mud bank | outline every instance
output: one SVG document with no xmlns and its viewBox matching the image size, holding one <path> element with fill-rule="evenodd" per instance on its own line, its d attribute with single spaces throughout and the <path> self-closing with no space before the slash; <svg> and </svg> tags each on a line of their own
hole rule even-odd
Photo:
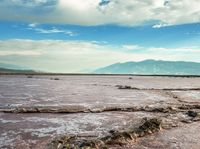
<svg viewBox="0 0 200 149">
<path fill-rule="evenodd" d="M 0 112 L 9 113 L 64 113 L 68 114 L 82 113 L 91 113 L 110 112 L 118 111 L 123 112 L 134 112 L 138 111 L 143 112 L 152 112 L 171 113 L 182 112 L 185 110 L 193 110 L 200 109 L 200 104 L 185 104 L 179 103 L 181 104 L 158 104 L 154 106 L 154 105 L 139 106 L 133 107 L 135 106 L 126 107 L 128 106 L 114 106 L 92 107 L 90 108 L 78 106 L 65 106 L 61 107 L 53 106 L 30 106 L 24 107 L 26 106 L 10 107 L 4 107 L 0 108 Z M 184 101 L 179 101 L 182 102 Z"/>
<path fill-rule="evenodd" d="M 138 76 L 131 76 L 132 80 L 127 76 L 41 76 L 37 75 L 32 77 L 11 75 L 13 76 L 0 76 L 0 148 L 17 149 L 37 149 L 84 148 L 138 149 L 152 149 L 156 148 L 163 149 L 198 149 L 200 146 L 200 134 L 196 131 L 200 129 L 200 78 L 166 77 Z"/>
<path fill-rule="evenodd" d="M 126 129 L 127 130 L 111 130 L 109 131 L 110 135 L 101 138 L 93 139 L 81 139 L 80 137 L 74 136 L 65 136 L 57 139 L 51 142 L 48 146 L 49 149 L 62 148 L 105 148 L 103 149 L 109 148 L 109 146 L 115 145 L 119 145 L 121 146 L 125 144 L 138 138 L 139 137 L 143 137 L 147 135 L 147 134 L 151 134 L 160 130 L 161 128 L 161 120 L 154 118 L 152 119 L 144 119 L 144 121 L 139 127 Z"/>
<path fill-rule="evenodd" d="M 138 90 L 144 90 L 159 91 L 200 91 L 200 88 L 164 88 L 160 89 L 152 88 L 140 88 L 124 85 L 126 86 L 121 85 L 117 85 L 115 86 L 119 89 L 123 89 Z"/>
<path fill-rule="evenodd" d="M 52 142 L 48 144 L 48 149 L 63 148 L 69 148 L 86 149 L 84 148 L 90 149 L 88 148 L 95 149 L 103 149 L 115 147 L 116 148 L 135 148 L 134 142 L 135 144 L 139 138 L 148 138 L 149 135 L 154 135 L 152 134 L 157 133 L 160 131 L 165 132 L 169 132 L 175 128 L 179 129 L 183 128 L 184 129 L 185 124 L 191 124 L 200 121 L 200 110 L 194 109 L 196 110 L 187 110 L 193 108 L 189 107 L 185 108 L 181 108 L 182 110 L 181 112 L 175 111 L 170 111 L 164 112 L 166 114 L 160 114 L 153 118 L 144 117 L 141 121 L 137 126 L 132 125 L 127 128 L 125 127 L 121 129 L 111 130 L 108 131 L 109 135 L 99 138 L 92 137 L 74 136 L 64 136 L 57 138 L 55 138 Z M 158 147 L 154 146 L 155 148 L 159 147 L 159 143 L 157 146 Z M 164 111 L 155 111 L 158 112 L 162 112 Z M 196 136 L 199 137 L 199 135 Z"/>
</svg>

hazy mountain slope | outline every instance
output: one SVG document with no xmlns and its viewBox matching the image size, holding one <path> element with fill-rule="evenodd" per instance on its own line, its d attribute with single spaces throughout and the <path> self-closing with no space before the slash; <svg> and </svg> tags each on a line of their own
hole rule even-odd
<svg viewBox="0 0 200 149">
<path fill-rule="evenodd" d="M 94 73 L 100 73 L 126 74 L 126 73 L 131 74 L 172 74 L 195 75 L 200 75 L 200 63 L 191 62 L 177 61 L 162 61 L 150 60 L 146 60 L 144 61 L 139 62 L 135 62 L 117 63 L 112 65 L 97 69 Z"/>
<path fill-rule="evenodd" d="M 18 70 L 21 69 L 19 70 L 29 69 L 29 68 L 22 66 L 11 64 L 4 63 L 0 63 L 0 68 L 10 69 L 14 69 Z"/>
<path fill-rule="evenodd" d="M 0 68 L 0 73 L 35 73 L 35 71 L 31 70 L 22 70 L 12 69 Z"/>
<path fill-rule="evenodd" d="M 31 73 L 36 72 L 26 67 L 16 65 L 3 63 L 0 63 L 0 73 Z"/>
</svg>

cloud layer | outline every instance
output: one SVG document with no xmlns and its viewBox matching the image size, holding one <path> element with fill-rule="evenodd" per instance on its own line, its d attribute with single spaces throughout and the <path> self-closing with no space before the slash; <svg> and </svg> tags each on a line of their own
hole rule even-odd
<svg viewBox="0 0 200 149">
<path fill-rule="evenodd" d="M 52 72 L 82 72 L 115 63 L 119 62 L 134 61 L 138 61 L 147 59 L 178 60 L 191 61 L 195 61 L 200 62 L 199 56 L 200 52 L 200 48 L 196 47 L 192 47 L 174 48 L 169 49 L 160 47 L 153 47 L 147 48 L 136 45 L 123 45 L 116 47 L 109 45 L 96 42 L 82 41 L 74 41 L 52 40 L 38 40 L 40 41 L 32 40 L 16 39 L 14 40 L 8 40 L 0 41 L 0 62 L 9 63 L 20 65 L 24 66 L 38 70 L 42 70 Z M 139 48 L 139 50 L 136 49 Z"/>
<path fill-rule="evenodd" d="M 1 0 L 0 5 L 0 20 L 18 20 L 27 22 L 48 23 L 62 23 L 66 24 L 87 25 L 93 25 L 114 24 L 126 26 L 131 26 L 147 24 L 152 24 L 156 28 L 162 27 L 164 26 L 182 24 L 200 22 L 200 0 L 135 0 L 72 0 L 31 0 L 27 1 L 23 0 Z"/>
</svg>

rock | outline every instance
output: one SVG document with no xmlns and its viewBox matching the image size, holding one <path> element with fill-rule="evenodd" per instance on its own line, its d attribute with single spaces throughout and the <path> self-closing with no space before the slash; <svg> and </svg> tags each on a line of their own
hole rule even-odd
<svg viewBox="0 0 200 149">
<path fill-rule="evenodd" d="M 118 89 L 132 89 L 132 87 L 130 86 L 125 86 L 127 85 L 123 86 L 119 86 Z"/>
<path fill-rule="evenodd" d="M 50 80 L 61 80 L 58 78 L 50 78 Z"/>
<path fill-rule="evenodd" d="M 151 118 L 153 119 L 145 119 L 145 122 L 140 126 L 139 127 L 139 132 L 144 132 L 149 134 L 155 132 L 155 131 L 159 131 L 161 128 L 161 121 L 162 123 L 161 119 L 155 118 Z"/>
<path fill-rule="evenodd" d="M 187 113 L 188 116 L 193 117 L 197 117 L 198 113 L 194 111 L 189 110 Z"/>
<path fill-rule="evenodd" d="M 30 75 L 28 76 L 26 77 L 28 78 L 32 78 L 34 77 Z"/>
</svg>

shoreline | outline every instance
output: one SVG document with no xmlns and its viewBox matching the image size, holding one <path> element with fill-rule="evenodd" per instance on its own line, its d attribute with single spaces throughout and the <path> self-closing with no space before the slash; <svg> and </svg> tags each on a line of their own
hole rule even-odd
<svg viewBox="0 0 200 149">
<path fill-rule="evenodd" d="M 85 73 L 1 73 L 0 71 L 0 76 L 5 76 L 3 75 L 7 76 L 12 75 L 10 76 L 17 75 L 21 76 L 25 75 L 40 76 L 55 76 L 53 75 L 58 76 L 127 76 L 132 77 L 136 76 L 147 77 L 145 76 L 150 77 L 180 77 L 193 78 L 200 77 L 200 75 L 174 75 L 168 74 L 170 75 L 166 74 L 101 74 Z"/>
</svg>

